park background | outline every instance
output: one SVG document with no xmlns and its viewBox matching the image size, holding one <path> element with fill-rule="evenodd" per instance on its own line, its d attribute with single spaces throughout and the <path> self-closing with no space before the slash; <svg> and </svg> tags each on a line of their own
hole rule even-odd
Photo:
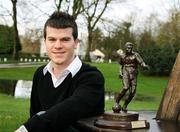
<svg viewBox="0 0 180 132">
<path fill-rule="evenodd" d="M 25 1 L 21 0 L 3 0 L 0 4 L 0 63 L 4 64 L 9 64 L 10 63 L 22 65 L 22 67 L 12 68 L 0 68 L 0 80 L 32 80 L 33 74 L 37 67 L 47 63 L 47 58 L 46 54 L 42 53 L 43 39 L 43 35 L 42 31 L 43 25 L 48 16 L 55 10 L 66 11 L 74 15 L 79 27 L 79 37 L 81 40 L 77 54 L 85 61 L 95 66 L 100 70 L 101 70 L 105 78 L 105 89 L 107 94 L 113 95 L 119 91 L 122 85 L 121 81 L 118 76 L 119 67 L 116 60 L 112 56 L 112 52 L 123 48 L 124 44 L 129 41 L 135 43 L 135 51 L 138 51 L 146 63 L 151 66 L 149 70 L 140 69 L 138 80 L 137 94 L 135 98 L 129 106 L 129 110 L 152 110 L 156 111 L 158 108 L 165 88 L 166 88 L 169 77 L 178 52 L 180 48 L 180 0 L 153 0 L 150 2 L 143 0 L 98 0 L 94 1 L 88 0 L 76 0 L 64 1 L 56 0 L 52 1 L 48 0 L 29 0 Z M 29 99 L 15 98 L 11 95 L 9 95 L 2 93 L 9 88 L 0 88 L 0 131 L 7 132 L 12 132 L 22 124 L 29 117 Z M 92 58 L 89 53 L 97 49 L 105 55 L 103 58 L 103 63 Z M 110 110 L 114 100 L 111 98 L 106 101 L 106 110 Z M 28 63 L 34 64 L 33 66 L 27 67 L 23 67 L 23 65 Z"/>
</svg>

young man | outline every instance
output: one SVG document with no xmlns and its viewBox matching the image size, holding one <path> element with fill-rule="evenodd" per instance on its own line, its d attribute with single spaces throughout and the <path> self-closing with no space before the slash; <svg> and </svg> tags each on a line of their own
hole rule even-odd
<svg viewBox="0 0 180 132">
<path fill-rule="evenodd" d="M 21 126 L 17 131 L 40 132 L 60 132 L 68 130 L 72 127 L 71 131 L 73 131 L 73 125 L 80 119 L 99 115 L 104 112 L 104 79 L 102 73 L 95 68 L 90 66 L 84 63 L 76 56 L 74 51 L 77 46 L 78 42 L 78 35 L 77 26 L 75 21 L 71 15 L 61 12 L 54 12 L 50 17 L 45 23 L 44 32 L 44 38 L 47 50 L 48 55 L 51 61 L 45 66 L 38 68 L 34 75 L 31 96 L 30 119 Z"/>
</svg>

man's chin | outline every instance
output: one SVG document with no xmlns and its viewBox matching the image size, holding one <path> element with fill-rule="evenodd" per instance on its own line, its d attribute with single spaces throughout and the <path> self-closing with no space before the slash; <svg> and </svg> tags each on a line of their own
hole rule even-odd
<svg viewBox="0 0 180 132">
<path fill-rule="evenodd" d="M 54 60 L 53 63 L 57 65 L 62 65 L 64 61 L 62 60 Z"/>
</svg>

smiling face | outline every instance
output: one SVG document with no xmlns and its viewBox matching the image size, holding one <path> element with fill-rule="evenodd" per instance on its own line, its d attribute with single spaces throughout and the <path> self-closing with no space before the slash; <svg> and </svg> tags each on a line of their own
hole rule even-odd
<svg viewBox="0 0 180 132">
<path fill-rule="evenodd" d="M 57 28 L 49 27 L 49 25 L 46 29 L 46 35 L 45 42 L 48 55 L 51 60 L 53 65 L 66 67 L 67 66 L 72 62 L 75 56 L 75 51 L 74 51 L 77 46 L 78 42 L 78 39 L 74 40 L 73 35 L 72 36 L 73 29 L 71 28 Z"/>
</svg>

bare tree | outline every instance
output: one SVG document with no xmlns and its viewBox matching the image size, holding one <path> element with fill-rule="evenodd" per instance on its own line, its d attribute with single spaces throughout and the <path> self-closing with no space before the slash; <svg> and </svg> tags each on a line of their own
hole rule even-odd
<svg viewBox="0 0 180 132">
<path fill-rule="evenodd" d="M 78 15 L 80 15 L 85 9 L 83 4 L 83 0 L 54 0 L 54 1 L 57 11 L 59 11 L 63 10 L 62 8 L 62 4 L 65 9 L 67 13 L 68 12 L 73 15 L 74 19 L 77 19 Z M 72 11 L 72 13 L 69 12 Z"/>
<path fill-rule="evenodd" d="M 16 3 L 17 5 L 17 0 L 11 0 L 12 6 L 12 11 L 10 11 L 10 10 L 6 8 L 1 5 L 1 9 L 2 7 L 8 15 L 5 16 L 9 16 L 12 17 L 13 23 L 14 40 L 13 41 L 14 45 L 13 43 L 13 51 L 12 58 L 16 60 L 18 59 L 19 55 L 19 51 L 21 50 L 21 46 L 20 42 L 19 35 L 17 27 L 17 10 Z M 3 14 L 0 15 L 3 16 Z M 6 22 L 6 21 L 4 18 L 5 22 Z"/>
<path fill-rule="evenodd" d="M 86 8 L 82 8 L 85 6 L 83 4 L 83 0 L 73 0 L 72 13 L 72 14 L 76 20 L 77 18 L 77 16 L 82 13 L 85 9 Z"/>
<path fill-rule="evenodd" d="M 21 47 L 19 35 L 17 27 L 17 7 L 16 9 L 17 0 L 11 0 L 13 7 L 12 12 L 13 10 L 13 17 L 12 15 L 13 19 L 14 35 L 14 44 L 13 55 L 13 59 L 17 60 L 19 57 L 19 52 L 21 49 Z"/>
<path fill-rule="evenodd" d="M 3 21 L 3 23 L 6 23 L 4 24 L 8 23 L 7 16 L 13 17 L 12 16 L 11 11 L 6 8 L 6 7 L 1 4 L 0 5 L 1 10 L 0 15 L 0 22 Z"/>
<path fill-rule="evenodd" d="M 106 9 L 108 5 L 112 0 L 104 0 L 106 1 L 94 0 L 96 1 L 92 1 L 90 4 L 89 1 L 84 3 L 86 4 L 88 8 L 86 8 L 84 12 L 87 23 L 88 35 L 88 41 L 86 53 L 85 58 L 86 61 L 90 61 L 90 57 L 89 52 L 91 51 L 92 39 L 92 33 L 95 28 L 96 25 L 101 18 Z M 99 6 L 101 7 L 101 11 L 100 8 L 98 11 Z"/>
<path fill-rule="evenodd" d="M 57 9 L 57 11 L 60 11 L 63 0 L 54 0 L 55 5 Z M 66 1 L 67 1 L 68 0 L 66 0 Z"/>
<path fill-rule="evenodd" d="M 21 53 L 30 54 L 39 54 L 40 50 L 40 42 L 42 37 L 43 37 L 41 33 L 40 35 L 40 30 L 42 29 L 26 29 L 24 37 L 23 35 L 21 39 L 22 48 Z"/>
<path fill-rule="evenodd" d="M 180 27 L 179 29 L 180 25 L 180 0 L 173 0 L 170 6 L 170 9 L 166 11 L 170 14 L 169 15 L 168 20 L 166 22 L 162 23 L 161 24 L 158 28 L 159 29 L 157 37 L 157 43 L 162 46 L 168 45 L 170 46 L 172 51 L 176 53 L 179 51 L 180 45 L 179 38 L 180 40 Z"/>
</svg>

